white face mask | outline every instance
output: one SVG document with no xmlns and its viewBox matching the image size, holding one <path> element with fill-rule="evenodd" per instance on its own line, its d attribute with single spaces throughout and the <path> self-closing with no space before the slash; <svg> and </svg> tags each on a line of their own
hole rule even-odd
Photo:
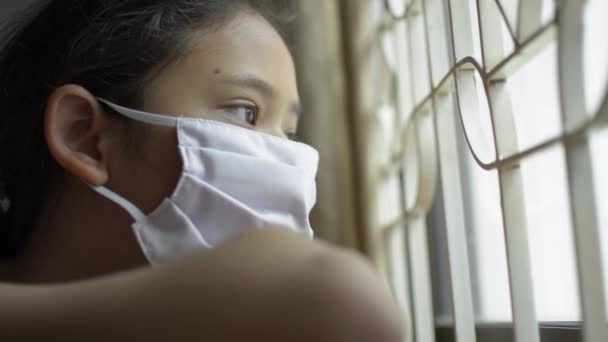
<svg viewBox="0 0 608 342">
<path fill-rule="evenodd" d="M 310 146 L 218 121 L 151 114 L 119 106 L 102 99 L 98 99 L 114 110 L 132 119 L 150 124 L 177 127 L 178 147 L 183 163 L 182 173 L 174 193 L 163 201 L 157 209 L 147 215 L 126 199 L 104 187 L 93 187 L 97 192 L 124 208 L 135 220 L 132 227 L 144 253 L 152 264 L 189 253 L 198 248 L 212 248 L 244 232 L 260 228 L 277 227 L 303 233 L 312 238 L 313 234 L 309 220 L 309 214 L 316 201 L 315 179 L 318 163 L 318 153 Z"/>
</svg>

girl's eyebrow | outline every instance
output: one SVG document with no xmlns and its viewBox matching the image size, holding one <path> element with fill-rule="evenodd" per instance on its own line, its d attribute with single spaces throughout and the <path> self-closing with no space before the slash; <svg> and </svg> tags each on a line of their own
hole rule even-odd
<svg viewBox="0 0 608 342">
<path fill-rule="evenodd" d="M 221 78 L 220 82 L 242 87 L 250 88 L 258 92 L 267 97 L 276 97 L 277 92 L 275 88 L 269 83 L 260 78 L 254 76 L 246 75 L 232 75 Z"/>
</svg>

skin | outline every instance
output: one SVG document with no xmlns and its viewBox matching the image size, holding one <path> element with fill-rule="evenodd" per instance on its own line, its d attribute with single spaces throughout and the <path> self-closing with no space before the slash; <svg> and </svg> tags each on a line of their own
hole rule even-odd
<svg viewBox="0 0 608 342">
<path fill-rule="evenodd" d="M 386 289 L 381 285 L 375 272 L 361 257 L 282 231 L 268 229 L 246 234 L 216 249 L 176 259 L 159 267 L 141 269 L 93 280 L 62 285 L 33 287 L 0 285 L 0 339 L 10 341 L 114 341 L 229 341 L 403 342 L 400 315 Z"/>
<path fill-rule="evenodd" d="M 59 338 L 63 341 L 185 341 L 202 340 L 225 341 L 374 341 L 397 342 L 403 339 L 400 315 L 387 289 L 367 261 L 351 252 L 271 227 L 245 234 L 215 249 L 196 252 L 155 267 L 144 267 L 147 263 L 131 231 L 132 219 L 119 207 L 97 194 L 85 184 L 104 185 L 127 198 L 145 212 L 152 211 L 174 188 L 181 171 L 174 129 L 128 123 L 106 111 L 85 88 L 75 85 L 66 85 L 55 90 L 49 99 L 45 115 L 45 132 L 50 151 L 66 172 L 66 183 L 58 203 L 46 207 L 22 259 L 4 268 L 4 278 L 14 283 L 29 283 L 37 285 L 0 285 L 0 340 L 48 341 Z M 148 90 L 144 110 L 165 115 L 180 115 L 221 120 L 282 137 L 296 129 L 299 104 L 293 62 L 286 46 L 271 26 L 259 16 L 244 11 L 230 23 L 218 31 L 197 36 L 192 51 L 169 66 L 154 80 Z M 259 116 L 253 126 L 243 122 L 243 106 L 257 106 Z M 130 134 L 143 139 L 143 143 L 130 146 Z"/>
</svg>

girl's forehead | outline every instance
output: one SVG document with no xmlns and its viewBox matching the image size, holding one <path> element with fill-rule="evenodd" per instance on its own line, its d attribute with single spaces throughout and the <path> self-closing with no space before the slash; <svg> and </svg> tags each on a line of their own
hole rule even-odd
<svg viewBox="0 0 608 342">
<path fill-rule="evenodd" d="M 258 15 L 250 15 L 244 14 L 237 17 L 229 24 L 222 29 L 217 31 L 212 34 L 205 35 L 195 49 L 207 50 L 210 58 L 214 53 L 217 58 L 227 58 L 225 62 L 240 63 L 259 64 L 260 68 L 269 65 L 281 72 L 291 71 L 294 69 L 292 57 L 284 41 L 274 28 L 264 19 Z"/>
<path fill-rule="evenodd" d="M 285 42 L 272 25 L 259 15 L 242 12 L 228 23 L 213 31 L 202 31 L 194 36 L 191 49 L 173 63 L 166 67 L 153 81 L 153 96 L 149 96 L 147 101 L 151 111 L 163 110 L 170 113 L 176 108 L 163 108 L 167 106 L 184 106 L 188 103 L 200 103 L 202 98 L 208 99 L 215 93 L 232 93 L 237 97 L 244 94 L 241 90 L 247 89 L 262 93 L 266 99 L 272 99 L 275 103 L 290 104 L 299 103 L 295 66 L 290 52 Z M 239 91 L 223 91 L 227 89 L 238 89 L 234 86 L 238 86 Z"/>
<path fill-rule="evenodd" d="M 288 47 L 275 29 L 264 19 L 260 15 L 244 13 L 237 16 L 229 23 L 214 31 L 201 31 L 200 35 L 196 37 L 192 48 L 187 53 L 165 69 L 157 79 L 157 87 L 167 82 L 172 83 L 175 87 L 178 83 L 186 86 L 194 86 L 198 84 L 213 82 L 220 78 L 252 76 L 263 80 L 288 96 L 297 97 L 295 69 L 294 63 Z"/>
</svg>

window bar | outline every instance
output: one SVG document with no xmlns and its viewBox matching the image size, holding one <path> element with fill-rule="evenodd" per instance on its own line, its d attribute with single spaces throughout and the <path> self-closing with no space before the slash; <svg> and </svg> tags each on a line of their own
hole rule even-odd
<svg viewBox="0 0 608 342">
<path fill-rule="evenodd" d="M 410 269 L 414 294 L 413 298 L 415 313 L 416 332 L 417 342 L 427 341 L 431 342 L 435 340 L 435 332 L 432 293 L 432 287 L 430 271 L 427 231 L 426 216 L 422 215 L 408 223 L 408 231 L 406 232 L 409 236 L 407 248 L 411 258 L 411 269 Z"/>
<path fill-rule="evenodd" d="M 467 0 L 446 0 L 449 8 L 448 12 L 450 27 L 447 34 L 451 34 L 454 57 L 452 64 L 466 57 L 471 57 L 476 58 L 473 39 L 474 39 L 473 27 L 472 26 L 473 20 L 470 9 L 471 3 Z"/>
<path fill-rule="evenodd" d="M 494 0 L 497 8 L 499 11 L 504 21 L 511 39 L 512 39 L 515 43 L 517 39 L 516 37 L 516 33 L 513 27 L 513 25 L 514 25 L 507 14 L 505 7 L 501 2 L 500 0 Z M 518 24 L 516 23 L 515 23 L 516 26 Z"/>
<path fill-rule="evenodd" d="M 413 88 L 410 83 L 412 79 L 411 72 L 410 55 L 407 20 L 402 20 L 395 23 L 395 33 L 397 64 L 397 84 L 395 104 L 397 111 L 397 121 L 398 127 L 404 127 L 413 108 L 414 104 L 414 95 Z M 404 149 L 400 144 L 395 148 L 399 152 Z M 397 129 L 395 133 L 399 134 L 401 130 Z M 400 140 L 397 137 L 396 141 Z"/>
<path fill-rule="evenodd" d="M 449 70 L 450 66 L 449 61 L 449 46 L 447 40 L 447 34 L 446 25 L 447 27 L 445 0 L 426 0 L 423 7 L 425 21 L 425 25 L 427 41 L 427 54 L 429 61 L 432 84 L 433 89 L 439 84 L 444 76 Z"/>
<path fill-rule="evenodd" d="M 492 69 L 503 61 L 505 57 L 503 46 L 501 22 L 503 19 L 495 1 L 496 0 L 477 0 L 478 18 L 480 33 L 483 66 L 485 71 L 487 72 Z"/>
<path fill-rule="evenodd" d="M 601 247 L 599 243 L 601 236 L 599 231 L 595 200 L 590 147 L 588 133 L 584 132 L 565 141 L 565 147 L 572 225 L 574 230 L 579 278 L 580 297 L 582 301 L 583 334 L 585 342 L 596 342 L 605 341 L 608 335 L 604 294 Z M 560 25 L 558 38 L 559 62 L 559 82 L 563 127 L 564 131 L 569 132 L 577 128 L 586 121 L 585 90 L 583 76 L 583 12 L 585 1 L 560 0 L 557 4 Z"/>
<path fill-rule="evenodd" d="M 413 315 L 413 299 L 411 285 L 413 281 L 411 277 L 411 259 L 408 254 L 407 245 L 406 229 L 405 225 L 401 225 L 399 228 L 388 230 L 384 232 L 386 239 L 386 257 L 388 261 L 390 269 L 388 273 L 390 282 L 396 297 L 403 311 L 406 322 L 416 324 Z M 406 332 L 406 341 L 413 341 L 414 333 L 414 329 L 408 328 Z M 404 262 L 395 262 L 400 259 Z"/>
<path fill-rule="evenodd" d="M 403 253 L 407 256 L 406 271 L 405 269 L 407 281 L 408 310 L 407 314 L 412 328 L 407 330 L 405 342 L 416 341 L 416 323 L 414 309 L 413 275 L 412 268 L 413 268 L 411 254 L 408 249 L 410 237 L 408 230 L 407 223 L 400 224 L 401 229 L 396 230 L 400 233 L 401 248 L 405 251 Z M 401 204 L 401 206 L 406 213 L 407 211 L 406 199 L 407 183 L 405 172 L 405 166 L 400 173 Z M 386 233 L 393 234 L 389 229 Z"/>
<path fill-rule="evenodd" d="M 443 197 L 446 228 L 447 251 L 449 272 L 453 302 L 453 312 L 455 327 L 455 338 L 457 342 L 476 342 L 474 307 L 467 242 L 463 202 L 463 192 L 461 179 L 456 118 L 458 114 L 456 103 L 458 99 L 454 97 L 454 93 L 450 92 L 443 96 L 434 96 L 440 87 L 436 87 L 433 92 L 433 98 L 436 109 L 434 120 L 440 179 L 440 183 L 443 190 Z M 456 64 L 458 60 L 475 55 L 473 30 L 471 25 L 470 4 L 468 0 L 446 0 L 447 23 L 446 28 L 450 53 L 448 57 L 450 65 Z M 452 75 L 448 75 L 441 83 L 454 83 Z"/>
<path fill-rule="evenodd" d="M 505 238 L 515 341 L 520 342 L 539 342 L 540 338 L 536 315 L 528 238 L 522 174 L 519 160 L 515 160 L 498 168 L 502 215 Z M 482 75 L 492 123 L 495 152 L 498 158 L 518 153 L 518 144 L 514 118 L 504 76 L 499 74 L 490 83 L 486 75 Z M 500 24 L 501 16 L 496 10 L 496 3 L 492 0 L 477 0 L 479 13 L 480 36 L 483 60 L 486 68 L 494 66 L 504 59 L 503 37 Z M 462 79 L 469 82 L 468 87 L 475 87 L 474 78 Z M 456 88 L 466 87 L 467 83 L 459 84 Z M 472 103 L 471 106 L 479 106 L 479 103 Z M 520 19 L 518 27 L 523 25 Z M 529 0 L 531 4 L 537 0 Z M 520 10 L 524 7 L 520 2 Z"/>
<path fill-rule="evenodd" d="M 410 60 L 410 46 L 407 17 L 410 10 L 408 6 L 405 11 L 402 18 L 394 22 L 395 45 L 397 78 L 395 91 L 396 123 L 398 128 L 404 127 L 411 118 L 408 116 L 413 106 L 414 93 L 410 83 L 412 79 Z M 410 249 L 410 231 L 405 220 L 401 220 L 395 227 L 384 230 L 386 235 L 393 235 L 393 244 L 399 248 L 404 260 L 403 274 L 396 281 L 396 287 L 399 281 L 403 282 L 403 295 L 406 304 L 404 304 L 406 319 L 413 327 L 406 332 L 405 341 L 418 341 L 419 319 L 420 314 L 416 312 L 418 304 L 415 299 L 416 287 L 414 275 L 415 262 Z M 405 175 L 407 166 L 400 162 L 403 167 L 400 176 L 400 185 L 403 216 L 408 212 L 406 202 L 408 187 Z M 401 129 L 396 129 L 396 139 L 397 145 L 393 149 L 401 161 L 406 150 L 405 146 L 399 143 L 401 139 Z M 419 191 L 415 189 L 409 191 Z"/>
<path fill-rule="evenodd" d="M 527 39 L 531 35 L 541 26 L 542 20 L 542 0 L 520 0 L 518 10 L 517 43 Z"/>
<path fill-rule="evenodd" d="M 519 160 L 498 168 L 504 232 L 505 236 L 511 295 L 515 342 L 536 342 L 540 341 L 539 333 L 536 316 L 527 227 L 522 174 Z M 490 83 L 488 91 L 490 96 L 490 110 L 493 120 L 497 152 L 499 156 L 512 154 L 517 151 L 517 137 L 511 104 L 505 81 L 501 80 Z"/>
<path fill-rule="evenodd" d="M 435 152 L 435 138 L 431 106 L 428 106 L 425 114 L 417 117 L 409 117 L 405 123 L 403 139 L 398 141 L 407 145 L 400 149 L 402 153 L 399 160 L 413 160 L 413 163 L 405 162 L 404 167 L 404 213 L 414 219 L 408 221 L 406 234 L 407 248 L 410 260 L 410 277 L 412 285 L 415 332 L 416 341 L 435 341 L 435 334 L 432 292 L 426 224 L 426 214 L 430 208 L 434 192 L 436 169 Z M 425 81 L 432 90 L 431 78 L 431 67 L 428 55 L 428 33 L 424 24 L 424 16 L 420 17 L 419 12 L 406 19 L 403 25 L 404 33 L 408 33 L 408 43 L 407 50 L 411 52 L 416 44 L 420 51 L 409 58 L 410 63 L 420 65 L 423 59 L 427 61 L 426 75 L 420 72 L 414 72 L 408 73 L 410 85 L 419 84 Z M 397 99 L 398 107 L 404 108 L 402 100 Z M 416 89 L 412 85 L 409 89 Z M 410 64 L 410 69 L 414 67 Z M 425 49 L 426 54 L 422 53 Z"/>
<path fill-rule="evenodd" d="M 430 261 L 427 230 L 426 216 L 432 204 L 436 180 L 436 150 L 434 145 L 435 137 L 433 118 L 436 111 L 433 104 L 428 112 L 413 119 L 416 138 L 416 148 L 420 167 L 418 174 L 419 189 L 416 189 L 418 201 L 417 205 L 412 207 L 421 214 L 408 224 L 409 244 L 408 248 L 412 259 L 412 275 L 415 292 L 416 321 L 418 325 L 417 334 L 418 341 L 435 341 L 435 329 L 433 305 Z M 429 90 L 432 91 L 436 82 L 433 78 L 437 73 L 437 67 L 442 62 L 439 53 L 433 59 L 430 44 L 431 37 L 438 38 L 433 34 L 437 30 L 431 31 L 428 20 L 429 8 L 436 0 L 427 0 L 421 5 L 423 33 L 425 44 Z M 442 61 L 447 64 L 447 55 Z M 435 2 L 436 6 L 441 4 Z"/>
<path fill-rule="evenodd" d="M 437 99 L 437 115 L 435 115 L 435 127 L 438 151 L 441 185 L 443 189 L 448 253 L 448 260 L 451 280 L 455 326 L 456 342 L 475 342 L 476 339 L 472 289 L 468 253 L 463 202 L 463 192 L 461 180 L 456 121 L 456 114 L 454 110 L 454 99 L 452 93 Z"/>
<path fill-rule="evenodd" d="M 419 12 L 416 14 L 411 15 L 408 19 L 408 27 L 410 46 L 410 50 L 412 54 L 411 62 L 413 78 L 412 79 L 412 86 L 414 90 L 414 100 L 419 104 L 430 92 L 431 94 L 433 88 L 432 84 L 427 44 L 428 37 L 427 36 L 426 27 L 423 14 Z"/>
<path fill-rule="evenodd" d="M 435 341 L 431 275 L 427 236 L 426 214 L 430 208 L 432 201 L 436 176 L 435 147 L 435 138 L 432 113 L 428 112 L 409 121 L 403 143 L 407 145 L 403 156 L 404 164 L 403 191 L 404 189 L 404 210 L 410 218 L 407 224 L 407 248 L 411 262 L 410 275 L 412 282 L 415 325 L 416 335 L 419 341 Z"/>
</svg>

